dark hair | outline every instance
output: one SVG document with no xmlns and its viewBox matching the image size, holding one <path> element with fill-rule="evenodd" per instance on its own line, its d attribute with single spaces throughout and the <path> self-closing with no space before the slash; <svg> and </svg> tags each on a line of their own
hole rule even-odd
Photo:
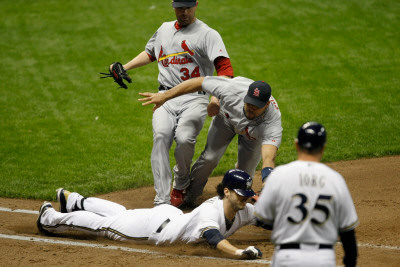
<svg viewBox="0 0 400 267">
<path fill-rule="evenodd" d="M 217 192 L 218 195 L 220 199 L 223 199 L 225 195 L 224 193 L 224 189 L 225 187 L 221 184 L 223 183 L 219 183 L 216 188 Z"/>
</svg>

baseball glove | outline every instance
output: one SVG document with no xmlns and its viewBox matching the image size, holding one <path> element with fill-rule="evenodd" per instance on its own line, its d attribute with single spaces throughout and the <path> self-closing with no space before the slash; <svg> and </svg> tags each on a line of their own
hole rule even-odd
<svg viewBox="0 0 400 267">
<path fill-rule="evenodd" d="M 99 78 L 107 78 L 112 77 L 117 84 L 121 87 L 125 89 L 129 88 L 126 85 L 123 80 L 125 79 L 128 83 L 132 83 L 132 80 L 127 73 L 120 62 L 114 62 L 110 68 L 109 73 L 105 73 L 101 72 L 100 74 L 105 75 Z"/>
</svg>

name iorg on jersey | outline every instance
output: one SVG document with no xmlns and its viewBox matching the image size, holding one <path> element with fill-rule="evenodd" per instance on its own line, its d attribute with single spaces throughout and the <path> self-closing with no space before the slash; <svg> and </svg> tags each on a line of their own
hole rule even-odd
<svg viewBox="0 0 400 267">
<path fill-rule="evenodd" d="M 313 174 L 310 175 L 306 173 L 302 174 L 300 172 L 299 176 L 300 182 L 300 186 L 306 186 L 317 187 L 321 187 L 321 188 L 325 186 L 325 177 L 323 176 L 318 177 L 317 175 Z"/>
<path fill-rule="evenodd" d="M 183 58 L 175 56 L 171 57 L 173 58 L 167 58 L 161 61 L 162 65 L 165 67 L 167 67 L 172 64 L 175 65 L 182 65 L 190 63 L 194 63 L 193 62 L 192 58 L 186 56 Z"/>
</svg>

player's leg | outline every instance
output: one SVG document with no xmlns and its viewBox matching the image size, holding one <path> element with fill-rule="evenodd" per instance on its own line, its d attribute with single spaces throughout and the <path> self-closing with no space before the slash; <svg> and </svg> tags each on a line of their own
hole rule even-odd
<svg viewBox="0 0 400 267">
<path fill-rule="evenodd" d="M 206 146 L 202 153 L 193 165 L 190 176 L 191 180 L 191 184 L 187 189 L 187 195 L 184 201 L 190 204 L 195 203 L 196 199 L 201 195 L 210 175 L 224 154 L 229 144 L 236 134 L 230 126 L 226 124 L 223 117 L 217 114 L 213 119 L 209 127 Z"/>
<path fill-rule="evenodd" d="M 86 198 L 75 192 L 71 192 L 68 197 L 66 203 L 67 211 L 70 212 L 80 210 L 84 210 L 98 214 L 102 216 L 111 216 L 116 215 L 127 210 L 125 207 L 117 203 L 110 201 L 94 197 L 90 197 Z"/>
<path fill-rule="evenodd" d="M 261 159 L 261 140 L 250 140 L 240 134 L 238 137 L 238 155 L 237 168 L 242 170 L 248 173 L 249 175 L 254 176 L 256 168 L 259 163 Z"/>
<path fill-rule="evenodd" d="M 67 213 L 58 212 L 51 207 L 44 211 L 38 220 L 42 229 L 46 232 L 52 233 L 73 230 L 84 232 L 93 235 L 110 238 L 110 239 L 124 241 L 138 241 L 147 240 L 153 230 L 149 228 L 147 223 L 149 220 L 149 209 L 130 210 L 120 213 L 117 215 L 105 217 L 95 213 L 83 210 L 75 211 Z"/>
<path fill-rule="evenodd" d="M 189 186 L 190 182 L 189 176 L 190 172 L 190 168 L 195 150 L 196 139 L 203 127 L 207 114 L 207 107 L 208 103 L 206 99 L 198 98 L 194 98 L 193 101 L 187 101 L 185 109 L 178 115 L 178 122 L 175 133 L 175 138 L 176 146 L 174 154 L 176 162 L 176 164 L 173 169 L 174 173 L 174 189 L 183 190 Z"/>
<path fill-rule="evenodd" d="M 172 179 L 172 175 L 170 167 L 169 153 L 173 140 L 174 131 L 176 126 L 176 120 L 174 115 L 169 107 L 169 103 L 165 103 L 162 107 L 158 108 L 153 114 L 152 124 L 153 126 L 153 146 L 151 156 L 151 163 L 154 180 L 154 185 L 156 193 L 154 204 L 157 205 L 165 203 L 170 204 L 170 191 Z"/>
</svg>

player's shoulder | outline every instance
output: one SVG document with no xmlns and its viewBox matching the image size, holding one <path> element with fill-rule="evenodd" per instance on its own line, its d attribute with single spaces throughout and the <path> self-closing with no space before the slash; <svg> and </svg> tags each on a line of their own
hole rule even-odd
<svg viewBox="0 0 400 267">
<path fill-rule="evenodd" d="M 250 84 L 254 82 L 255 81 L 251 79 L 246 77 L 241 76 L 237 76 L 231 79 L 233 83 L 234 82 L 246 83 Z"/>
<path fill-rule="evenodd" d="M 215 197 L 213 197 L 205 201 L 199 206 L 195 209 L 198 213 L 202 214 L 207 217 L 208 215 L 213 216 L 217 216 L 220 212 L 221 209 L 223 209 L 222 199 L 221 199 L 217 196 Z"/>
<path fill-rule="evenodd" d="M 198 19 L 197 18 L 194 24 L 197 29 L 201 29 L 202 30 L 198 32 L 201 34 L 215 36 L 220 36 L 219 32 L 202 21 Z"/>
<path fill-rule="evenodd" d="M 166 28 L 171 28 L 176 26 L 174 26 L 176 22 L 177 21 L 166 21 L 168 22 L 164 22 L 160 25 L 159 29 Z"/>
<path fill-rule="evenodd" d="M 284 179 L 291 176 L 287 175 L 288 173 L 292 173 L 295 170 L 299 170 L 304 163 L 298 160 L 296 160 L 285 164 L 280 165 L 275 167 L 273 171 L 268 177 L 267 181 L 272 180 L 282 181 Z"/>
<path fill-rule="evenodd" d="M 217 206 L 220 201 L 223 201 L 217 196 L 210 198 L 203 202 L 199 207 L 204 206 Z"/>
<path fill-rule="evenodd" d="M 302 170 L 307 170 L 305 169 L 310 168 L 314 169 L 328 177 L 334 177 L 335 179 L 344 180 L 343 176 L 337 171 L 325 164 L 321 162 L 314 162 L 308 161 L 296 160 L 286 164 L 280 165 L 275 168 L 273 173 L 279 174 L 283 174 L 287 172 L 291 172 L 295 170 L 297 171 Z"/>
</svg>

